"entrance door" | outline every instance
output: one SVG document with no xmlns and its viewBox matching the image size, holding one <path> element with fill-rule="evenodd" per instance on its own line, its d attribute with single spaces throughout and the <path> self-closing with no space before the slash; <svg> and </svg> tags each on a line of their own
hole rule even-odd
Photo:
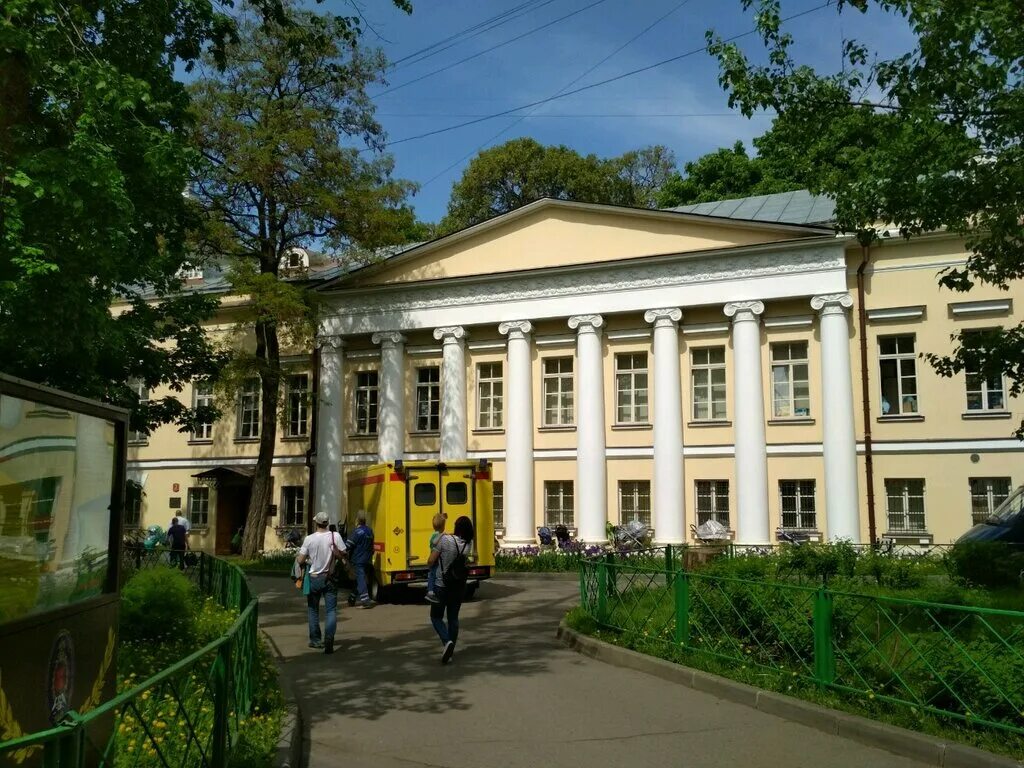
<svg viewBox="0 0 1024 768">
<path fill-rule="evenodd" d="M 447 529 L 449 533 L 453 531 L 455 521 L 462 516 L 469 517 L 476 528 L 475 501 L 473 471 L 471 467 L 460 467 L 452 468 L 446 467 L 441 471 L 442 499 L 443 511 L 448 515 Z"/>
<path fill-rule="evenodd" d="M 217 490 L 215 548 L 215 554 L 220 555 L 232 554 L 231 541 L 234 535 L 245 523 L 251 490 L 248 485 L 219 483 Z"/>
</svg>

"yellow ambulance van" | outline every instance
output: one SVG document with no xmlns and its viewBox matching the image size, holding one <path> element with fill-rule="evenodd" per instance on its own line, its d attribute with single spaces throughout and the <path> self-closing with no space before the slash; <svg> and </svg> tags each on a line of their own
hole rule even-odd
<svg viewBox="0 0 1024 768">
<path fill-rule="evenodd" d="M 433 517 L 440 512 L 447 515 L 446 533 L 451 533 L 455 520 L 463 514 L 472 520 L 475 531 L 475 541 L 470 553 L 467 598 L 474 594 L 482 581 L 491 577 L 494 567 L 493 491 L 490 462 L 485 461 L 398 461 L 382 463 L 350 471 L 347 478 L 347 508 L 345 532 L 355 530 L 357 515 L 363 510 L 374 533 L 375 600 L 385 602 L 391 591 L 403 585 L 426 584 Z"/>
</svg>

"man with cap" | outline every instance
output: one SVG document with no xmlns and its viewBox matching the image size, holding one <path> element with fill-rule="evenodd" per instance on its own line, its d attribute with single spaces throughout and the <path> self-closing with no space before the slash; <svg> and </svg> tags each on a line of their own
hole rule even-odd
<svg viewBox="0 0 1024 768">
<path fill-rule="evenodd" d="M 300 548 L 297 563 L 309 566 L 310 585 L 307 600 L 309 632 L 309 648 L 323 648 L 326 654 L 333 654 L 337 617 L 337 587 L 332 576 L 335 566 L 344 559 L 346 547 L 341 535 L 328 529 L 329 519 L 326 512 L 319 512 L 313 517 L 318 530 L 306 537 Z M 324 600 L 326 611 L 324 631 L 321 636 L 319 608 L 321 596 Z"/>
</svg>

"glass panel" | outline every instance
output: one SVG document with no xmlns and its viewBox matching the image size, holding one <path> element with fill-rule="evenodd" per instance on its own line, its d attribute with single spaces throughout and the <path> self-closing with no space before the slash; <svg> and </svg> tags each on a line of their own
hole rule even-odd
<svg viewBox="0 0 1024 768">
<path fill-rule="evenodd" d="M 421 483 L 417 483 L 414 487 L 414 503 L 418 506 L 433 506 L 436 502 L 436 488 L 433 484 Z"/>
<path fill-rule="evenodd" d="M 709 349 L 709 363 L 714 364 L 724 364 L 725 360 L 725 347 L 715 347 Z"/>
<path fill-rule="evenodd" d="M 447 504 L 456 505 L 463 505 L 467 503 L 468 499 L 468 487 L 466 483 L 462 482 L 448 482 L 445 487 L 445 498 Z"/>
</svg>

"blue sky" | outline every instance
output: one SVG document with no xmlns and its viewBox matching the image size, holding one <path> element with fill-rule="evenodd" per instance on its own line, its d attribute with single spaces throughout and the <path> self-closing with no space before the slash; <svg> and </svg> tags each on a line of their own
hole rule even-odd
<svg viewBox="0 0 1024 768">
<path fill-rule="evenodd" d="M 392 140 L 406 138 L 552 96 L 665 14 L 661 22 L 574 84 L 575 88 L 702 47 L 706 29 L 713 28 L 726 37 L 752 29 L 753 19 L 738 0 L 601 0 L 593 7 L 527 37 L 418 82 L 375 97 L 378 117 Z M 680 164 L 739 139 L 746 143 L 769 128 L 771 118 L 763 115 L 750 120 L 728 111 L 727 98 L 717 82 L 717 63 L 704 52 L 659 68 L 519 113 L 391 147 L 398 175 L 424 185 L 412 201 L 421 220 L 435 221 L 444 215 L 451 187 L 479 149 L 525 135 L 547 144 L 565 144 L 583 153 L 613 156 L 648 144 L 665 144 L 674 151 Z M 363 16 L 375 32 L 367 31 L 365 42 L 380 46 L 392 62 L 476 23 L 521 4 L 524 0 L 415 0 L 411 17 L 393 8 L 389 0 L 363 0 Z M 851 37 L 868 42 L 884 54 L 905 50 L 911 39 L 904 23 L 880 12 L 838 14 L 833 6 L 803 16 L 788 26 L 796 37 L 799 60 L 830 72 L 840 66 L 841 39 Z M 538 0 L 524 15 L 419 62 L 400 64 L 389 73 L 389 87 L 395 87 L 594 3 L 590 0 Z M 784 16 L 818 7 L 824 0 L 783 0 Z M 352 13 L 348 0 L 329 0 L 323 5 L 339 13 Z M 747 36 L 740 44 L 753 55 L 761 50 L 757 37 Z"/>
</svg>

